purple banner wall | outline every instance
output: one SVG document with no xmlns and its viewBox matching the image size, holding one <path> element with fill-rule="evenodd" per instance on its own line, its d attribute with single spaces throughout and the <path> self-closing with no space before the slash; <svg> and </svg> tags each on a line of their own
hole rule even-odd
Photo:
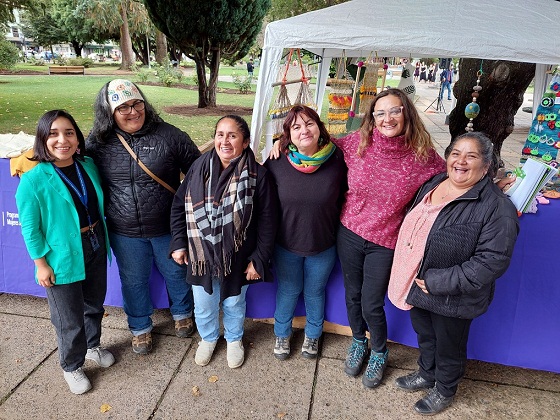
<svg viewBox="0 0 560 420">
<path fill-rule="evenodd" d="M 484 361 L 560 373 L 560 360 L 557 356 L 560 350 L 560 283 L 558 276 L 560 225 L 560 202 L 553 202 L 549 205 L 539 205 L 538 214 L 525 214 L 520 218 L 521 229 L 510 268 L 497 282 L 495 298 L 488 312 L 475 320 L 472 325 L 468 348 L 468 358 Z M 19 180 L 9 176 L 9 161 L 0 158 L 0 209 L 2 216 L 0 231 L 0 292 L 45 296 L 44 289 L 36 284 L 33 277 L 33 264 L 26 251 L 20 231 L 14 196 Z M 339 264 L 336 264 L 327 287 L 326 308 L 326 320 L 341 325 L 348 325 L 345 306 L 343 282 Z M 250 287 L 247 296 L 247 316 L 254 318 L 272 318 L 274 313 L 276 284 L 260 283 Z M 411 325 L 408 313 L 397 309 L 387 300 L 386 308 L 390 340 L 416 347 L 416 337 Z M 115 262 L 109 269 L 108 293 L 105 303 L 110 306 L 122 306 L 118 269 Z M 168 307 L 167 295 L 161 276 L 154 267 L 151 283 L 152 299 L 156 308 Z M 297 316 L 306 314 L 301 298 L 297 308 Z"/>
</svg>

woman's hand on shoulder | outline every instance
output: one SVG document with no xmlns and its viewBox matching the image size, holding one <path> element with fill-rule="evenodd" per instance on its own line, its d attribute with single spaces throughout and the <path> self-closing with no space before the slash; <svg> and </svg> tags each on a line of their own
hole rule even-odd
<svg viewBox="0 0 560 420">
<path fill-rule="evenodd" d="M 279 159 L 281 153 L 280 148 L 280 141 L 277 141 L 273 143 L 273 146 L 269 154 L 269 159 Z"/>
</svg>

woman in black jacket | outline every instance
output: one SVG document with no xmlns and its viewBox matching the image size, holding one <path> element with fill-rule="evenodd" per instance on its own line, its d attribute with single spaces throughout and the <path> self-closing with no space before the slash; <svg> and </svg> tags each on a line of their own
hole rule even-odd
<svg viewBox="0 0 560 420">
<path fill-rule="evenodd" d="M 513 204 L 492 181 L 493 171 L 492 165 L 493 149 L 491 141 L 481 133 L 472 132 L 457 137 L 446 150 L 447 172 L 437 175 L 422 186 L 401 228 L 397 243 L 389 288 L 389 298 L 397 307 L 410 311 L 412 324 L 417 335 L 420 354 L 418 361 L 419 370 L 396 380 L 397 387 L 409 391 L 429 389 L 429 393 L 415 404 L 415 411 L 427 415 L 435 414 L 450 406 L 464 372 L 467 356 L 467 341 L 472 320 L 486 311 L 494 295 L 495 282 L 508 268 L 519 229 L 516 210 Z"/>
<path fill-rule="evenodd" d="M 94 160 L 101 175 L 106 202 L 107 225 L 112 249 L 117 261 L 121 283 L 124 310 L 127 315 L 129 329 L 133 335 L 132 350 L 139 354 L 147 354 L 152 348 L 152 302 L 150 297 L 149 280 L 154 262 L 165 280 L 177 337 L 189 337 L 194 329 L 193 314 L 193 299 L 190 286 L 185 282 L 186 269 L 168 258 L 168 249 L 171 238 L 169 225 L 171 206 L 175 190 L 179 187 L 181 173 L 187 173 L 191 165 L 200 155 L 199 150 L 187 134 L 162 120 L 137 86 L 128 80 L 116 79 L 104 85 L 98 95 L 94 106 L 95 114 L 94 125 L 86 144 L 87 152 Z M 140 160 L 160 181 L 157 181 L 139 165 Z M 135 157 L 124 146 L 129 146 Z"/>
</svg>

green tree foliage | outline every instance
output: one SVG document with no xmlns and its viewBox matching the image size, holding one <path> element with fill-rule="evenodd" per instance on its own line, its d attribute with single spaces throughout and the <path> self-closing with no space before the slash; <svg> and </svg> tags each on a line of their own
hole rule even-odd
<svg viewBox="0 0 560 420">
<path fill-rule="evenodd" d="M 159 0 L 143 0 L 154 25 L 162 32 L 190 58 L 194 60 L 196 65 L 199 91 L 198 108 L 216 107 L 216 92 L 220 59 L 237 60 L 245 56 L 260 31 L 263 19 L 270 6 L 270 0 L 173 0 L 169 1 Z M 207 81 L 206 72 L 207 67 L 211 72 Z"/>
<path fill-rule="evenodd" d="M 19 58 L 19 50 L 11 43 L 3 38 L 0 38 L 0 69 L 10 69 L 15 66 Z"/>
<path fill-rule="evenodd" d="M 268 15 L 269 21 L 273 21 L 283 19 L 316 10 L 347 2 L 348 0 L 272 0 L 272 5 Z"/>
<path fill-rule="evenodd" d="M 14 18 L 13 13 L 12 14 L 13 9 L 24 9 L 31 6 L 34 0 L 0 0 L 0 26 L 9 22 L 12 22 Z"/>
</svg>

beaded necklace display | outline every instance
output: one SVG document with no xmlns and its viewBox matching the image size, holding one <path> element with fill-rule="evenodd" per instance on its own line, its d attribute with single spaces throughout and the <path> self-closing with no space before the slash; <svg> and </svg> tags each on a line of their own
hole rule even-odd
<svg viewBox="0 0 560 420">
<path fill-rule="evenodd" d="M 479 115 L 480 111 L 480 107 L 477 102 L 482 87 L 480 86 L 481 78 L 483 74 L 482 66 L 483 60 L 481 60 L 480 68 L 477 72 L 477 77 L 476 84 L 473 88 L 472 98 L 472 102 L 467 105 L 465 109 L 465 116 L 470 120 L 465 128 L 466 132 L 474 132 L 473 123 L 473 119 Z"/>
</svg>

